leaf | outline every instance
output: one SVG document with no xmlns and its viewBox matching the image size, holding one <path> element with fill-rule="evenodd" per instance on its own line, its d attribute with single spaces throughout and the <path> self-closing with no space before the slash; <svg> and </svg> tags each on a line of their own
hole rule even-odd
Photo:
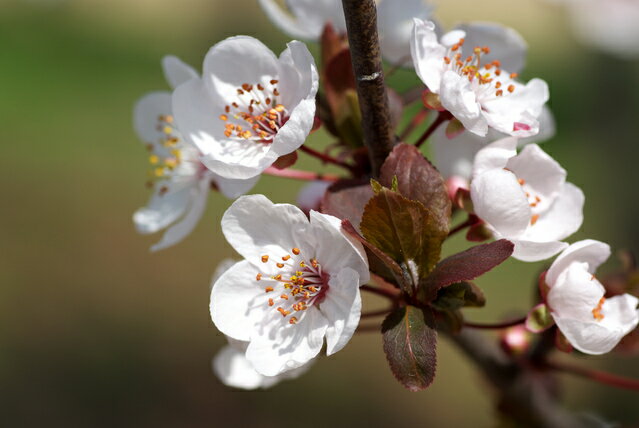
<svg viewBox="0 0 639 428">
<path fill-rule="evenodd" d="M 428 387 L 434 379 L 436 368 L 436 351 L 437 333 L 434 327 L 434 321 L 432 313 L 412 306 L 407 306 L 396 310 L 387 317 L 382 324 L 383 348 L 393 374 L 403 386 L 412 391 L 419 391 Z"/>
<path fill-rule="evenodd" d="M 454 311 L 464 307 L 483 307 L 486 301 L 483 293 L 481 289 L 471 282 L 464 281 L 459 283 L 453 284 L 445 288 L 440 289 L 436 300 L 432 301 L 432 306 L 437 309 L 443 311 Z"/>
<path fill-rule="evenodd" d="M 555 324 L 554 320 L 547 305 L 542 303 L 537 305 L 533 308 L 532 308 L 527 317 L 525 322 L 525 326 L 527 330 L 533 333 L 540 333 L 546 330 L 551 327 Z"/>
<path fill-rule="evenodd" d="M 358 231 L 364 208 L 373 195 L 369 180 L 365 179 L 350 179 L 348 180 L 341 180 L 331 185 L 327 190 L 321 202 L 321 212 L 332 215 L 343 220 L 349 220 L 355 227 Z"/>
<path fill-rule="evenodd" d="M 448 229 L 451 213 L 451 203 L 443 177 L 437 170 L 421 153 L 416 147 L 401 142 L 395 147 L 382 166 L 380 173 L 380 184 L 390 188 L 394 177 L 396 177 L 399 193 L 409 199 L 421 202 L 440 221 L 441 227 Z"/>
<path fill-rule="evenodd" d="M 451 284 L 472 280 L 489 271 L 503 262 L 510 257 L 514 249 L 514 245 L 508 240 L 503 239 L 491 243 L 479 245 L 457 254 L 451 256 L 439 262 L 429 277 L 424 280 L 420 285 L 420 290 L 421 296 L 425 301 L 429 301 L 436 297 L 438 290 Z"/>
<path fill-rule="evenodd" d="M 342 229 L 348 234 L 359 241 L 364 247 L 367 254 L 370 270 L 384 279 L 401 288 L 407 287 L 408 278 L 404 277 L 404 273 L 400 266 L 391 258 L 382 251 L 363 238 L 348 220 L 342 220 Z"/>
<path fill-rule="evenodd" d="M 448 232 L 447 228 L 443 228 L 437 217 L 420 202 L 410 200 L 397 193 L 383 187 L 366 205 L 360 226 L 364 238 L 399 264 L 408 282 L 401 283 L 403 291 L 410 295 L 414 295 L 421 278 L 426 278 L 440 258 L 442 242 L 446 239 Z"/>
</svg>

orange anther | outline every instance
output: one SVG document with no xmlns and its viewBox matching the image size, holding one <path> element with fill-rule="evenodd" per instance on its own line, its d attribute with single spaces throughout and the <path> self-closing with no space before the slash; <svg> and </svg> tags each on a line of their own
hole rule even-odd
<svg viewBox="0 0 639 428">
<path fill-rule="evenodd" d="M 278 80 L 272 79 L 274 80 L 270 80 L 270 84 L 274 85 L 278 83 Z"/>
<path fill-rule="evenodd" d="M 287 296 L 289 295 L 283 294 L 279 297 L 285 300 L 288 300 L 289 297 Z"/>
<path fill-rule="evenodd" d="M 502 96 L 503 94 L 503 90 L 500 89 L 496 91 L 496 96 Z"/>
<path fill-rule="evenodd" d="M 510 76 L 511 79 L 514 79 L 518 77 L 518 73 L 511 73 Z"/>
<path fill-rule="evenodd" d="M 523 186 L 526 182 L 524 179 L 520 178 L 518 180 L 519 184 Z"/>
<path fill-rule="evenodd" d="M 296 324 L 298 320 L 297 319 L 296 317 L 291 317 L 291 319 L 289 321 L 290 324 Z"/>
<path fill-rule="evenodd" d="M 277 267 L 279 268 L 283 268 L 284 266 L 284 264 L 282 263 L 276 263 Z"/>
<path fill-rule="evenodd" d="M 293 254 L 298 255 L 300 254 L 300 249 L 298 248 L 293 248 L 292 251 Z"/>
<path fill-rule="evenodd" d="M 539 218 L 539 214 L 535 214 L 531 217 L 531 221 L 530 224 L 533 225 L 537 222 Z"/>
<path fill-rule="evenodd" d="M 269 286 L 265 288 L 265 292 L 268 292 L 266 293 L 274 291 L 274 288 L 270 286 Z"/>
<path fill-rule="evenodd" d="M 290 311 L 287 311 L 280 307 L 278 307 L 277 310 L 281 313 L 283 317 L 285 317 L 290 314 Z"/>
<path fill-rule="evenodd" d="M 496 82 L 495 87 L 497 89 L 501 88 L 502 84 L 501 82 Z"/>
<path fill-rule="evenodd" d="M 269 306 L 273 306 L 274 304 L 274 303 L 273 299 L 269 298 L 268 300 L 268 304 Z"/>
<path fill-rule="evenodd" d="M 261 257 L 261 261 L 264 263 L 268 262 L 269 258 L 269 256 L 268 255 L 264 255 Z"/>
<path fill-rule="evenodd" d="M 262 279 L 262 274 L 260 273 L 259 272 L 256 276 L 256 280 L 259 281 Z"/>
<path fill-rule="evenodd" d="M 508 90 L 510 93 L 514 92 L 515 88 L 515 86 L 511 84 L 511 85 L 508 86 Z"/>
<path fill-rule="evenodd" d="M 291 256 L 289 255 L 285 255 L 287 256 L 283 256 L 282 259 L 284 261 L 285 261 L 289 260 Z"/>
<path fill-rule="evenodd" d="M 228 120 L 228 116 L 223 114 L 219 116 L 219 119 L 223 121 L 227 121 Z"/>
</svg>

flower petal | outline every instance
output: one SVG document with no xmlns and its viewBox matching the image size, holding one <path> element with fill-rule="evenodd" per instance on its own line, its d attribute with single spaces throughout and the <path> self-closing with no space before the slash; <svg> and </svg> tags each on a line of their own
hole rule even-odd
<svg viewBox="0 0 639 428">
<path fill-rule="evenodd" d="M 574 262 L 564 270 L 555 283 L 551 286 L 547 296 L 547 301 L 553 313 L 560 317 L 578 319 L 586 321 L 596 321 L 592 312 L 598 305 L 600 300 L 605 295 L 605 290 L 601 283 L 588 272 L 586 263 Z"/>
<path fill-rule="evenodd" d="M 552 288 L 560 275 L 574 262 L 582 262 L 587 264 L 587 271 L 593 275 L 597 268 L 610 257 L 611 251 L 609 245 L 599 241 L 589 239 L 576 242 L 571 245 L 554 261 L 546 275 L 546 281 Z"/>
<path fill-rule="evenodd" d="M 560 241 L 537 242 L 529 241 L 522 239 L 513 239 L 512 241 L 515 245 L 512 257 L 518 260 L 528 262 L 534 262 L 548 259 L 552 257 L 568 247 L 568 244 Z"/>
<path fill-rule="evenodd" d="M 283 324 L 271 323 L 271 329 L 266 328 L 258 329 L 252 337 L 245 356 L 253 365 L 257 372 L 267 376 L 275 376 L 293 369 L 303 366 L 318 355 L 323 345 L 323 339 L 328 327 L 328 319 L 316 308 L 312 307 L 305 311 L 303 319 L 298 324 L 281 323 Z"/>
<path fill-rule="evenodd" d="M 181 84 L 191 79 L 199 77 L 198 73 L 196 72 L 194 68 L 180 60 L 180 59 L 174 56 L 169 55 L 162 58 L 162 66 L 166 80 L 171 88 L 175 89 Z"/>
<path fill-rule="evenodd" d="M 158 145 L 166 136 L 162 130 L 158 130 L 158 116 L 171 115 L 171 93 L 166 91 L 158 92 L 160 91 L 147 94 L 138 100 L 133 111 L 133 118 L 134 128 L 140 140 L 145 144 Z"/>
<path fill-rule="evenodd" d="M 488 22 L 469 22 L 456 27 L 466 33 L 464 46 L 470 48 L 486 46 L 490 48 L 490 53 L 486 55 L 482 55 L 482 61 L 484 64 L 489 63 L 495 60 L 499 60 L 503 69 L 518 73 L 523 69 L 525 64 L 527 51 L 527 44 L 521 35 L 513 29 L 496 23 Z"/>
<path fill-rule="evenodd" d="M 229 345 L 227 345 L 218 352 L 212 363 L 214 372 L 223 384 L 231 387 L 249 390 L 260 388 L 268 388 L 279 382 L 280 377 L 267 377 L 256 372 L 252 365 L 246 358 L 243 352 Z"/>
<path fill-rule="evenodd" d="M 531 211 L 526 197 L 513 173 L 501 169 L 493 169 L 475 177 L 471 183 L 471 196 L 476 214 L 487 223 L 502 237 L 512 240 L 522 235 L 529 225 L 531 218 Z"/>
<path fill-rule="evenodd" d="M 528 229 L 525 235 L 525 239 L 530 239 L 534 241 L 551 241 L 564 239 L 576 232 L 581 226 L 583 222 L 583 209 L 585 197 L 582 191 L 577 187 L 571 183 L 565 183 L 561 191 L 549 209 L 541 215 L 536 223 Z"/>
<path fill-rule="evenodd" d="M 416 73 L 431 92 L 439 93 L 441 80 L 444 70 L 444 57 L 446 54 L 447 49 L 438 42 L 434 23 L 415 18 L 412 35 L 410 42 L 411 54 Z"/>
<path fill-rule="evenodd" d="M 509 160 L 516 155 L 517 139 L 511 137 L 507 137 L 490 144 L 478 152 L 475 158 L 473 168 L 473 178 L 478 176 L 490 170 L 497 169 L 501 169 L 505 168 Z"/>
<path fill-rule="evenodd" d="M 285 33 L 292 37 L 297 38 L 316 41 L 320 38 L 323 25 L 319 26 L 319 22 L 315 23 L 303 22 L 298 18 L 294 17 L 287 13 L 273 0 L 259 0 L 260 5 L 272 23 Z"/>
<path fill-rule="evenodd" d="M 189 187 L 184 187 L 172 192 L 161 194 L 161 190 L 164 182 L 160 182 L 156 184 L 155 190 L 147 206 L 136 211 L 133 216 L 134 223 L 138 232 L 144 234 L 149 234 L 154 233 L 165 228 L 182 216 L 187 209 L 191 196 L 191 191 Z"/>
<path fill-rule="evenodd" d="M 309 225 L 308 219 L 300 209 L 290 204 L 274 204 L 263 195 L 251 195 L 238 198 L 225 213 L 221 223 L 223 232 L 230 245 L 241 255 L 256 266 L 267 268 L 271 263 L 265 264 L 261 263 L 261 256 L 280 257 L 289 254 L 294 247 L 300 248 L 304 254 L 314 253 L 314 247 L 313 236 L 308 233 Z"/>
<path fill-rule="evenodd" d="M 367 257 L 361 243 L 357 241 L 350 236 L 343 233 L 341 229 L 341 220 L 333 216 L 320 213 L 316 211 L 310 211 L 310 220 L 317 245 L 315 249 L 317 258 L 325 269 L 330 273 L 337 273 L 346 267 L 353 269 L 358 275 L 360 281 L 359 285 L 366 283 L 370 278 Z"/>
<path fill-rule="evenodd" d="M 266 294 L 256 281 L 257 269 L 247 259 L 237 263 L 230 268 L 214 283 L 211 294 L 210 308 L 211 318 L 218 329 L 226 335 L 238 340 L 246 341 L 250 339 L 256 324 L 264 318 L 268 307 Z"/>
<path fill-rule="evenodd" d="M 184 216 L 180 221 L 169 228 L 164 234 L 160 242 L 151 247 L 151 251 L 157 251 L 173 245 L 179 242 L 191 233 L 199 221 L 205 209 L 210 189 L 210 178 L 207 176 L 188 188 L 189 196 L 188 207 Z"/>
<path fill-rule="evenodd" d="M 329 356 L 341 350 L 346 345 L 353 335 L 359 323 L 361 312 L 362 303 L 359 288 L 361 282 L 359 276 L 356 271 L 347 267 L 338 272 L 337 275 L 332 275 L 329 284 L 329 289 L 324 300 L 320 305 L 320 310 L 328 320 L 329 324 L 326 333 L 327 348 L 325 353 Z"/>
<path fill-rule="evenodd" d="M 213 177 L 213 180 L 222 194 L 230 199 L 234 199 L 246 193 L 254 187 L 260 177 L 259 175 L 248 179 L 227 179 L 212 173 Z"/>
<path fill-rule="evenodd" d="M 287 48 L 280 54 L 279 63 L 280 67 L 278 72 L 279 78 L 279 86 L 281 94 L 280 99 L 281 103 L 293 110 L 302 100 L 310 100 L 315 101 L 315 97 L 319 86 L 319 78 L 317 68 L 313 57 L 305 44 L 297 41 L 293 41 L 287 44 Z"/>
<path fill-rule="evenodd" d="M 488 124 L 482 113 L 481 107 L 479 103 L 468 79 L 453 71 L 446 71 L 443 75 L 440 87 L 440 99 L 443 107 L 445 108 L 462 123 L 467 130 L 480 136 L 485 136 L 488 131 Z"/>
<path fill-rule="evenodd" d="M 394 64 L 401 65 L 405 64 L 408 65 L 411 61 L 410 42 L 413 30 L 413 18 L 417 18 L 423 20 L 429 19 L 435 7 L 422 0 L 381 0 L 378 4 L 377 8 L 378 22 L 378 30 L 380 38 L 380 47 L 382 55 L 386 60 Z"/>
<path fill-rule="evenodd" d="M 471 177 L 473 166 L 473 161 L 476 155 L 485 145 L 485 138 L 469 132 L 464 132 L 457 136 L 451 139 L 447 138 L 444 127 L 440 127 L 432 136 L 432 144 L 433 155 L 437 168 L 446 179 L 455 176 L 467 179 Z"/>
<path fill-rule="evenodd" d="M 526 185 L 530 187 L 543 201 L 551 201 L 557 198 L 559 194 L 563 189 L 567 173 L 554 159 L 545 152 L 536 144 L 530 144 L 525 146 L 519 154 L 508 161 L 506 167 L 515 173 L 518 178 L 525 180 Z"/>
<path fill-rule="evenodd" d="M 341 1 L 339 0 L 288 0 L 287 4 L 292 13 L 306 26 L 319 29 L 318 34 L 320 36 L 325 25 L 329 23 L 332 24 L 336 31 L 341 34 L 346 34 L 346 24 Z"/>
</svg>

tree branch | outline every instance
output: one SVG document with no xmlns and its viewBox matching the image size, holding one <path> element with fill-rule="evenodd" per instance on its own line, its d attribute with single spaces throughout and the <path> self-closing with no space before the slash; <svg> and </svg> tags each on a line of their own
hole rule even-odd
<svg viewBox="0 0 639 428">
<path fill-rule="evenodd" d="M 375 0 L 342 0 L 346 22 L 354 74 L 356 78 L 357 90 L 362 119 L 364 143 L 368 149 L 374 177 L 378 176 L 381 166 L 393 147 L 395 142 L 392 129 L 382 66 L 377 29 L 377 16 Z"/>
</svg>

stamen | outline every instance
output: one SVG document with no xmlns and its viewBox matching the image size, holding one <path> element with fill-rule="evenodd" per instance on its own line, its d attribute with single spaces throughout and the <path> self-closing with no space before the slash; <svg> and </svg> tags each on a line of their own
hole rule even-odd
<svg viewBox="0 0 639 428">
<path fill-rule="evenodd" d="M 604 315 L 602 313 L 602 307 L 606 300 L 603 296 L 599 301 L 597 306 L 592 310 L 593 318 L 598 321 L 602 321 L 604 319 Z"/>
</svg>

